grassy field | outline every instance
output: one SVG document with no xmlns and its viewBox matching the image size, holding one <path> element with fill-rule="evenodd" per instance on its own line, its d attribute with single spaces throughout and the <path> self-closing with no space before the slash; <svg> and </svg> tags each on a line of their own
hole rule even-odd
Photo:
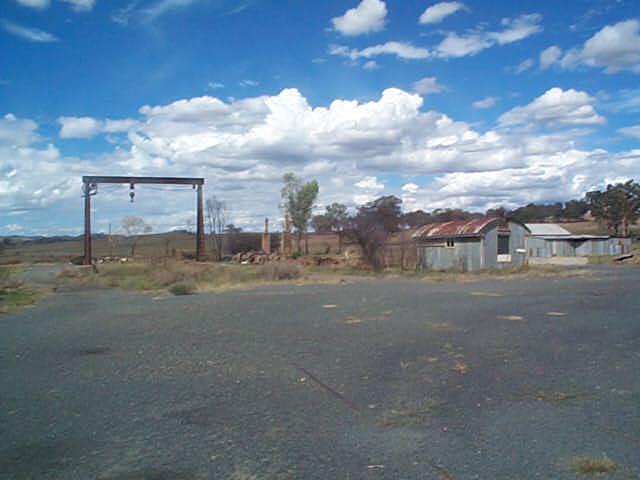
<svg viewBox="0 0 640 480">
<path fill-rule="evenodd" d="M 17 269 L 12 267 L 0 266 L 0 314 L 6 313 L 10 313 L 26 306 L 34 304 L 37 300 L 43 296 L 43 292 L 36 288 L 22 283 L 16 276 Z"/>
<path fill-rule="evenodd" d="M 9 264 L 43 262 L 65 262 L 83 255 L 83 237 L 78 237 L 70 240 L 50 242 L 25 241 L 6 244 L 0 252 L 0 264 Z M 135 256 L 142 258 L 191 258 L 195 256 L 196 244 L 196 238 L 194 234 L 179 232 L 168 232 L 168 233 L 141 235 L 135 243 Z M 94 236 L 92 244 L 92 252 L 94 258 L 111 257 L 130 257 L 134 239 L 121 236 L 113 236 L 109 239 L 101 236 Z M 338 250 L 338 235 L 330 234 L 309 234 L 309 253 L 313 255 L 322 254 L 335 254 Z M 242 245 L 246 246 L 243 250 L 260 250 L 260 234 L 252 233 L 241 234 Z M 275 233 L 272 237 L 272 250 L 277 250 L 279 237 Z M 210 242 L 207 237 L 206 252 L 211 252 Z M 349 244 L 345 244 L 344 249 L 349 248 Z"/>
</svg>

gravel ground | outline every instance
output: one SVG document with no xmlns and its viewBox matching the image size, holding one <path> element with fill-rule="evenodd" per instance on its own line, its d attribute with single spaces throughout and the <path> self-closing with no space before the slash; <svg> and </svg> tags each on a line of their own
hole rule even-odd
<svg viewBox="0 0 640 480">
<path fill-rule="evenodd" d="M 577 278 L 494 280 L 454 284 L 399 281 L 366 281 L 337 285 L 276 286 L 244 291 L 159 298 L 105 289 L 62 288 L 34 307 L 0 319 L 0 476 L 5 479 L 189 480 L 194 479 L 373 479 L 510 480 L 578 478 L 567 465 L 572 456 L 605 454 L 621 467 L 608 478 L 637 479 L 640 475 L 640 298 L 638 294 L 639 268 L 599 268 Z"/>
</svg>

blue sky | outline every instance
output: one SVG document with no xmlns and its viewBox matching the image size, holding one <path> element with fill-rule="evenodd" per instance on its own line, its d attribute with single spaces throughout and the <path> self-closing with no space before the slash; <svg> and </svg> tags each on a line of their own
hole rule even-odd
<svg viewBox="0 0 640 480">
<path fill-rule="evenodd" d="M 247 228 L 258 228 L 266 215 L 276 222 L 282 174 L 291 171 L 320 183 L 318 209 L 336 200 L 354 206 L 385 194 L 402 197 L 405 210 L 456 207 L 473 210 L 579 198 L 588 190 L 631 178 L 640 179 L 640 5 L 635 1 L 518 2 L 383 0 L 342 1 L 112 0 L 5 0 L 0 7 L 0 235 L 81 233 L 81 179 L 82 174 L 204 176 L 207 196 L 214 194 L 228 204 L 228 221 Z M 124 215 L 142 215 L 157 231 L 184 227 L 193 216 L 194 193 L 187 189 L 139 186 L 135 203 L 130 204 L 125 186 L 100 186 L 93 212 L 95 230 L 117 229 Z"/>
</svg>

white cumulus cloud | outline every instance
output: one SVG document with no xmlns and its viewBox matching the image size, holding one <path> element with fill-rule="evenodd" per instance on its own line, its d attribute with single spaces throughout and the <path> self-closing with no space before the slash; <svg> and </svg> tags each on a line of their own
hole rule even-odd
<svg viewBox="0 0 640 480">
<path fill-rule="evenodd" d="M 413 88 L 415 92 L 422 95 L 434 93 L 438 93 L 443 91 L 442 85 L 438 84 L 436 77 L 425 77 L 413 83 Z"/>
<path fill-rule="evenodd" d="M 343 35 L 348 36 L 355 36 L 371 32 L 379 31 L 383 29 L 387 13 L 387 9 L 384 1 L 380 0 L 362 0 L 358 6 L 350 9 L 342 16 L 333 18 L 332 23 L 335 29 Z"/>
<path fill-rule="evenodd" d="M 534 64 L 534 62 L 531 58 L 527 58 L 515 67 L 515 73 L 518 74 L 522 73 L 527 70 L 531 68 Z"/>
<path fill-rule="evenodd" d="M 64 218 L 77 218 L 81 176 L 89 174 L 140 175 L 205 176 L 205 190 L 214 192 L 230 206 L 230 221 L 245 228 L 259 228 L 265 217 L 279 218 L 278 203 L 283 172 L 292 171 L 320 183 L 320 202 L 324 205 L 337 201 L 352 207 L 388 193 L 402 197 L 409 209 L 462 208 L 481 210 L 497 205 L 516 206 L 531 202 L 577 198 L 614 177 L 640 178 L 640 150 L 612 153 L 605 150 L 580 150 L 580 127 L 587 125 L 595 128 L 605 120 L 594 111 L 595 98 L 576 90 L 551 89 L 528 104 L 514 108 L 500 116 L 500 128 L 483 131 L 436 111 L 425 109 L 421 95 L 390 87 L 372 100 L 336 99 L 326 104 L 313 106 L 298 89 L 288 88 L 278 93 L 226 101 L 210 96 L 181 99 L 172 103 L 142 106 L 136 119 L 113 120 L 88 117 L 60 117 L 61 135 L 68 138 L 126 131 L 126 144 L 122 140 L 110 151 L 88 161 L 63 156 L 55 145 L 44 145 L 35 122 L 8 114 L 0 118 L 0 212 L 25 211 L 18 222 L 0 214 L 0 232 L 8 232 L 8 223 L 34 222 L 32 209 L 42 209 L 42 218 L 52 218 L 78 234 L 82 226 L 73 220 L 64 220 L 53 212 L 64 212 Z M 156 231 L 176 226 L 193 211 L 193 191 L 167 193 L 142 187 L 136 189 L 136 213 L 147 218 Z M 130 209 L 126 189 L 102 189 L 94 199 L 96 228 L 105 230 L 110 222 L 116 224 L 128 210 L 117 210 L 118 201 Z M 637 131 L 635 123 L 619 132 L 633 136 Z M 504 126 L 545 126 L 545 131 Z"/>
<path fill-rule="evenodd" d="M 473 107 L 477 109 L 486 109 L 491 107 L 495 105 L 496 103 L 496 99 L 497 98 L 491 96 L 484 98 L 484 99 L 473 102 Z"/>
<path fill-rule="evenodd" d="M 606 74 L 612 74 L 624 70 L 640 73 L 640 21 L 635 18 L 610 25 L 605 26 L 585 42 L 583 46 L 571 48 L 557 62 L 562 68 L 571 69 L 579 65 L 584 65 L 596 68 L 603 68 Z"/>
<path fill-rule="evenodd" d="M 618 132 L 622 133 L 623 135 L 638 139 L 640 139 L 640 125 L 636 125 L 632 126 L 625 127 L 618 129 Z"/>
<path fill-rule="evenodd" d="M 137 122 L 131 119 L 117 120 L 106 119 L 105 121 L 95 119 L 91 117 L 69 117 L 63 116 L 58 118 L 58 122 L 61 127 L 59 134 L 61 138 L 66 139 L 77 138 L 75 139 L 90 138 L 100 133 L 109 133 L 126 132 L 135 126 Z"/>
<path fill-rule="evenodd" d="M 551 46 L 541 52 L 539 57 L 540 67 L 542 70 L 546 69 L 555 64 L 558 63 L 562 55 L 562 51 L 559 47 L 555 46 Z"/>
<path fill-rule="evenodd" d="M 606 26 L 585 42 L 580 57 L 585 64 L 594 67 L 604 67 L 606 73 L 613 73 L 623 70 L 631 70 L 636 73 L 640 73 L 640 21 L 634 19 L 621 22 L 610 26 Z"/>
<path fill-rule="evenodd" d="M 514 19 L 508 18 L 502 19 L 501 23 L 505 29 L 501 31 L 488 33 L 488 37 L 496 41 L 501 45 L 512 43 L 523 39 L 542 31 L 540 23 L 543 17 L 539 14 L 524 14 Z"/>
<path fill-rule="evenodd" d="M 500 116 L 499 121 L 503 126 L 524 125 L 539 125 L 551 127 L 596 125 L 604 123 L 605 119 L 597 114 L 593 106 L 596 100 L 585 92 L 570 89 L 565 91 L 557 87 L 550 89 L 527 105 L 522 107 L 516 107 Z"/>
<path fill-rule="evenodd" d="M 486 31 L 479 29 L 463 35 L 459 35 L 454 32 L 448 33 L 444 39 L 436 46 L 435 51 L 437 57 L 444 58 L 455 58 L 474 55 L 497 44 L 503 45 L 522 40 L 541 31 L 543 27 L 539 26 L 543 16 L 537 14 L 525 14 L 515 18 L 516 19 L 506 18 L 502 19 L 501 23 L 504 28 L 499 31 Z"/>
<path fill-rule="evenodd" d="M 0 144 L 11 144 L 15 146 L 26 146 L 38 141 L 37 124 L 31 120 L 25 119 L 19 119 L 10 113 L 0 119 Z"/>
<path fill-rule="evenodd" d="M 452 1 L 454 2 L 441 2 L 428 7 L 421 15 L 419 19 L 419 24 L 428 24 L 439 23 L 445 18 L 466 7 L 460 2 Z"/>
<path fill-rule="evenodd" d="M 360 58 L 370 58 L 382 55 L 393 55 L 399 58 L 413 60 L 429 58 L 429 52 L 426 48 L 417 47 L 409 43 L 391 41 L 384 44 L 371 46 L 360 50 L 356 49 L 350 49 L 344 46 L 333 46 L 329 49 L 329 53 L 333 55 L 343 56 L 352 60 L 356 60 Z"/>
</svg>

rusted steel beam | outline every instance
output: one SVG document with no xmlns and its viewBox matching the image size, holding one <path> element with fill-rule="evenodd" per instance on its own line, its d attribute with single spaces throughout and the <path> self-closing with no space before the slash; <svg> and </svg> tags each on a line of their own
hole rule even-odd
<svg viewBox="0 0 640 480">
<path fill-rule="evenodd" d="M 197 187 L 197 221 L 196 244 L 196 259 L 199 261 L 203 260 L 205 249 L 204 229 L 203 208 L 203 197 L 202 186 L 200 183 Z"/>
<path fill-rule="evenodd" d="M 329 393 L 340 400 L 348 407 L 352 410 L 359 413 L 363 410 L 361 407 L 339 392 L 330 386 L 325 383 L 312 373 L 303 367 L 294 362 L 290 362 L 293 366 L 305 374 L 313 381 Z"/>
<path fill-rule="evenodd" d="M 90 214 L 90 196 L 97 191 L 90 191 L 100 183 L 123 184 L 130 184 L 132 187 L 131 197 L 133 202 L 133 185 L 138 184 L 159 184 L 190 185 L 197 188 L 197 226 L 196 249 L 196 256 L 199 261 L 203 259 L 205 249 L 204 232 L 203 207 L 203 196 L 202 187 L 204 183 L 204 178 L 198 177 L 149 177 L 127 176 L 82 176 L 85 194 L 84 231 L 84 251 L 83 264 L 90 265 L 92 261 L 91 225 Z"/>
<path fill-rule="evenodd" d="M 204 185 L 204 178 L 174 177 L 154 177 L 118 176 L 83 176 L 82 178 L 84 183 L 103 183 L 144 184 L 166 184 L 189 185 Z"/>
<path fill-rule="evenodd" d="M 91 228 L 91 223 L 90 214 L 91 208 L 90 197 L 91 199 L 90 190 L 90 183 L 85 180 L 84 184 L 84 252 L 83 265 L 90 265 L 92 262 L 92 251 Z"/>
</svg>

